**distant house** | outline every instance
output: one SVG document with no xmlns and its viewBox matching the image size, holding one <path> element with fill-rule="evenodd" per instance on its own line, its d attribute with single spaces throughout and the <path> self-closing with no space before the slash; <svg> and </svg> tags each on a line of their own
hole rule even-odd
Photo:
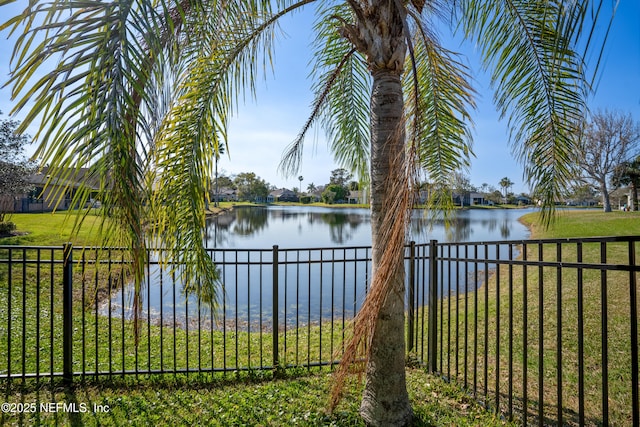
<svg viewBox="0 0 640 427">
<path fill-rule="evenodd" d="M 238 200 L 237 190 L 230 188 L 225 187 L 217 189 L 217 195 L 214 188 L 212 199 L 219 202 L 229 202 Z"/>
<path fill-rule="evenodd" d="M 286 188 L 282 188 L 271 191 L 267 197 L 267 203 L 282 202 L 298 202 L 299 200 L 298 195 L 294 192 Z"/>
<path fill-rule="evenodd" d="M 31 193 L 23 195 L 15 200 L 13 212 L 19 212 L 23 213 L 32 212 L 49 212 L 54 210 L 66 210 L 79 207 L 72 205 L 72 201 L 78 190 L 88 188 L 92 194 L 89 203 L 98 203 L 95 198 L 99 192 L 99 183 L 97 178 L 87 176 L 89 173 L 89 168 L 81 168 L 76 171 L 70 171 L 69 177 L 57 179 L 49 182 L 49 169 L 45 167 L 37 173 L 33 174 L 28 177 L 28 181 L 33 187 Z"/>
<path fill-rule="evenodd" d="M 469 204 L 472 205 L 484 205 L 485 203 L 484 195 L 480 193 L 475 192 L 471 192 L 470 194 L 469 192 Z"/>
<path fill-rule="evenodd" d="M 275 190 L 271 192 L 270 192 L 267 197 L 266 202 L 269 203 L 274 203 L 276 201 L 276 197 L 274 193 L 275 191 Z"/>
<path fill-rule="evenodd" d="M 347 200 L 349 204 L 364 204 L 368 203 L 367 195 L 367 191 L 365 190 L 361 190 L 353 191 L 354 190 L 350 191 L 347 197 Z"/>
<path fill-rule="evenodd" d="M 481 193 L 473 192 L 468 192 L 463 194 L 457 193 L 453 193 L 453 200 L 454 204 L 463 206 L 484 205 L 485 201 L 484 197 Z"/>
</svg>

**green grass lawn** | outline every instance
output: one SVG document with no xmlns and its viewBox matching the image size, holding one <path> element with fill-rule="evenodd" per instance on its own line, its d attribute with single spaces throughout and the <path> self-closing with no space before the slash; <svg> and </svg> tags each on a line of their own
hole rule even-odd
<svg viewBox="0 0 640 427">
<path fill-rule="evenodd" d="M 77 216 L 72 212 L 53 212 L 48 213 L 38 213 L 12 214 L 9 220 L 16 224 L 18 235 L 0 238 L 0 245 L 26 245 L 49 246 L 59 246 L 67 242 L 83 246 L 91 246 L 99 243 L 96 237 L 101 221 L 100 217 L 93 212 L 87 215 L 82 226 L 77 235 L 72 234 L 72 229 Z"/>
<path fill-rule="evenodd" d="M 526 214 L 521 221 L 532 229 L 532 238 L 560 238 L 606 236 L 640 235 L 640 212 L 633 212 L 615 211 L 607 213 L 597 210 L 574 210 L 566 211 L 558 210 L 554 221 L 547 230 L 540 223 L 538 213 Z"/>
<path fill-rule="evenodd" d="M 132 379 L 94 382 L 69 388 L 49 388 L 23 392 L 8 388 L 3 399 L 13 404 L 21 403 L 30 408 L 52 403 L 76 403 L 77 413 L 62 410 L 47 412 L 0 414 L 0 423 L 7 425 L 86 425 L 119 426 L 123 425 L 156 426 L 162 425 L 235 426 L 364 426 L 358 415 L 361 385 L 355 380 L 350 383 L 345 398 L 332 414 L 327 412 L 327 398 L 331 382 L 329 370 L 319 371 L 290 370 L 281 378 L 273 379 L 271 372 L 223 377 L 202 376 L 157 377 L 136 381 Z M 508 424 L 483 408 L 457 387 L 427 375 L 420 369 L 408 369 L 408 386 L 415 414 L 415 426 L 447 425 L 456 426 L 496 426 Z"/>
</svg>

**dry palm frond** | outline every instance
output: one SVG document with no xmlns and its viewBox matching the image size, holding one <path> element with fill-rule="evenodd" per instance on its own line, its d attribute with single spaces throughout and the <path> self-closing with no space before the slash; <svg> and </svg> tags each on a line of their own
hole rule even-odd
<svg viewBox="0 0 640 427">
<path fill-rule="evenodd" d="M 408 221 L 414 199 L 414 181 L 417 173 L 414 168 L 416 156 L 415 150 L 410 148 L 408 153 L 402 152 L 390 161 L 390 170 L 400 172 L 390 174 L 385 181 L 385 191 L 386 197 L 384 201 L 385 210 L 380 233 L 380 241 L 386 242 L 377 263 L 374 262 L 371 287 L 360 310 L 351 323 L 352 332 L 349 336 L 340 364 L 334 374 L 329 404 L 332 411 L 341 399 L 345 382 L 350 373 L 363 373 L 372 349 L 371 344 L 379 315 L 389 294 L 398 291 L 392 287 L 398 275 L 404 275 L 404 254 Z M 400 131 L 394 137 L 404 139 L 404 131 Z"/>
</svg>

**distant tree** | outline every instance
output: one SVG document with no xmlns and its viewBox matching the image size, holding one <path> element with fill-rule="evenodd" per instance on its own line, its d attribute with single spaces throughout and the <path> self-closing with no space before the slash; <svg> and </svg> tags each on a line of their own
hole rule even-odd
<svg viewBox="0 0 640 427">
<path fill-rule="evenodd" d="M 360 188 L 360 184 L 356 181 L 350 181 L 348 185 L 348 189 L 351 191 L 358 191 Z"/>
<path fill-rule="evenodd" d="M 637 211 L 638 209 L 638 189 L 640 186 L 640 156 L 637 156 L 635 159 L 623 162 L 615 167 L 612 176 L 611 182 L 614 188 L 618 188 L 625 185 L 630 187 L 631 193 L 630 210 Z"/>
<path fill-rule="evenodd" d="M 502 192 L 496 189 L 493 190 L 493 191 L 489 193 L 485 196 L 486 200 L 490 201 L 496 204 L 502 203 L 504 199 L 503 196 Z"/>
<path fill-rule="evenodd" d="M 329 204 L 333 204 L 335 201 L 336 197 L 336 193 L 330 190 L 328 185 L 322 193 L 321 196 L 323 202 Z"/>
<path fill-rule="evenodd" d="M 223 189 L 236 189 L 236 186 L 232 178 L 222 173 L 217 173 L 217 176 L 211 181 L 211 185 L 210 189 L 211 193 L 210 195 L 212 200 L 214 200 L 214 206 L 218 207 L 218 202 L 220 191 Z"/>
<path fill-rule="evenodd" d="M 322 198 L 325 203 L 332 204 L 336 202 L 345 200 L 348 194 L 348 190 L 343 186 L 336 184 L 329 184 L 324 190 L 322 194 Z"/>
<path fill-rule="evenodd" d="M 335 184 L 347 188 L 347 183 L 351 180 L 352 176 L 345 168 L 339 168 L 331 171 L 330 184 Z"/>
<path fill-rule="evenodd" d="M 307 185 L 307 191 L 308 193 L 312 193 L 316 191 L 317 189 L 317 188 L 313 182 L 312 182 Z"/>
<path fill-rule="evenodd" d="M 329 183 L 322 192 L 322 198 L 325 203 L 333 203 L 341 200 L 345 200 L 350 190 L 350 183 L 352 176 L 346 169 L 342 168 L 331 170 L 331 174 Z M 333 197 L 331 197 L 331 193 L 335 193 Z"/>
<path fill-rule="evenodd" d="M 31 191 L 32 187 L 28 181 L 28 177 L 34 170 L 33 164 L 23 157 L 23 153 L 25 146 L 29 143 L 30 139 L 28 135 L 20 135 L 15 132 L 20 123 L 16 121 L 8 119 L 2 119 L 0 122 L 0 224 L 5 222 L 8 211 L 12 210 L 15 198 Z"/>
<path fill-rule="evenodd" d="M 461 206 L 464 205 L 464 199 L 470 192 L 475 191 L 475 187 L 471 184 L 469 176 L 459 171 L 452 174 L 452 189 L 454 193 L 458 195 L 460 199 Z"/>
<path fill-rule="evenodd" d="M 236 176 L 234 180 L 234 183 L 238 192 L 238 197 L 240 200 L 251 201 L 262 198 L 263 199 L 267 197 L 270 187 L 268 183 L 252 172 L 241 173 Z"/>
<path fill-rule="evenodd" d="M 471 182 L 470 177 L 462 172 L 456 172 L 453 177 L 454 183 L 455 188 L 467 192 L 474 192 L 478 190 Z"/>
<path fill-rule="evenodd" d="M 417 198 L 416 202 L 419 204 L 427 204 L 431 196 L 433 188 L 433 183 L 426 180 L 418 181 L 415 183 L 416 187 L 416 194 L 415 194 Z"/>
<path fill-rule="evenodd" d="M 640 128 L 630 115 L 606 110 L 596 112 L 588 123 L 584 123 L 580 132 L 575 154 L 575 161 L 585 182 L 590 182 L 599 189 L 602 197 L 604 212 L 611 212 L 611 207 L 608 184 L 616 166 L 621 164 L 635 153 L 640 136 Z"/>
<path fill-rule="evenodd" d="M 302 176 L 298 176 L 298 181 L 299 179 L 300 183 L 299 191 L 302 192 L 302 187 L 303 189 L 302 181 L 303 183 L 304 177 Z M 297 193 L 298 191 L 299 190 L 294 191 Z"/>
<path fill-rule="evenodd" d="M 483 182 L 479 188 L 480 192 L 485 201 L 490 201 L 494 203 L 498 203 L 500 202 L 500 198 L 499 197 L 497 201 L 492 200 L 491 194 L 496 191 L 495 187 L 485 182 L 484 184 Z"/>
<path fill-rule="evenodd" d="M 514 183 L 507 177 L 505 177 L 500 180 L 499 184 L 502 189 L 502 193 L 503 201 L 507 203 L 507 199 L 509 192 L 510 188 L 512 187 Z"/>
<path fill-rule="evenodd" d="M 213 182 L 214 188 L 216 184 L 221 188 L 229 188 L 236 189 L 235 184 L 233 178 L 223 174 L 219 174 L 217 178 L 213 180 Z"/>
</svg>

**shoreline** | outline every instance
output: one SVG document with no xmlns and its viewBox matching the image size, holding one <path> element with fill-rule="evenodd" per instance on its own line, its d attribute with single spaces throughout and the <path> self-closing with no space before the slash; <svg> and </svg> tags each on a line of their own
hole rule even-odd
<svg viewBox="0 0 640 427">
<path fill-rule="evenodd" d="M 332 208 L 338 209 L 361 208 L 368 209 L 371 205 L 362 203 L 354 204 L 349 204 L 345 203 L 337 204 L 329 204 L 321 202 L 310 203 L 290 202 L 258 203 L 246 202 L 220 202 L 226 204 L 230 204 L 230 206 L 218 207 L 213 207 L 211 202 L 206 210 L 206 215 L 217 215 L 222 213 L 231 211 L 237 207 L 267 207 L 271 206 L 290 207 L 309 207 Z M 472 205 L 470 206 L 455 206 L 452 210 L 497 210 L 508 209 L 510 210 L 525 209 L 536 207 L 535 205 Z M 430 208 L 425 205 L 417 205 L 412 208 L 414 210 L 426 210 Z"/>
</svg>

